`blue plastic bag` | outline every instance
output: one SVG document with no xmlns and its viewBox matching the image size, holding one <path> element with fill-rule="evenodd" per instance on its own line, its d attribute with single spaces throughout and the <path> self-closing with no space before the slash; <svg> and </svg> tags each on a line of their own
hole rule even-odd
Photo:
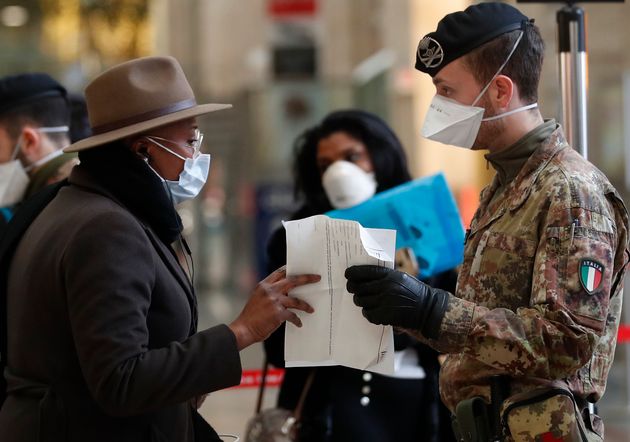
<svg viewBox="0 0 630 442">
<path fill-rule="evenodd" d="M 362 204 L 346 209 L 333 210 L 325 214 L 333 218 L 358 221 L 363 227 L 374 228 L 396 229 L 397 233 L 396 249 L 409 246 L 415 253 L 420 269 L 420 277 L 426 278 L 457 266 L 463 261 L 464 231 L 460 216 L 452 194 L 449 189 L 443 174 L 439 174 L 409 182 L 380 193 Z"/>
</svg>

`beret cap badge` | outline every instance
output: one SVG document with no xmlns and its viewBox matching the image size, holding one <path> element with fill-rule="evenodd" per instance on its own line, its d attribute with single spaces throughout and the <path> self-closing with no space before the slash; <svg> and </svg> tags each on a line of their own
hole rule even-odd
<svg viewBox="0 0 630 442">
<path fill-rule="evenodd" d="M 415 68 L 433 77 L 443 68 L 453 61 L 469 53 L 473 50 L 503 34 L 518 30 L 525 31 L 530 22 L 528 17 L 511 5 L 500 2 L 484 2 L 469 6 L 463 11 L 459 11 L 448 14 L 440 20 L 435 31 L 425 34 L 418 45 L 415 63 Z"/>
<path fill-rule="evenodd" d="M 419 42 L 417 53 L 418 59 L 424 64 L 426 68 L 431 68 L 438 67 L 444 59 L 444 52 L 442 46 L 433 38 L 426 36 Z"/>
</svg>

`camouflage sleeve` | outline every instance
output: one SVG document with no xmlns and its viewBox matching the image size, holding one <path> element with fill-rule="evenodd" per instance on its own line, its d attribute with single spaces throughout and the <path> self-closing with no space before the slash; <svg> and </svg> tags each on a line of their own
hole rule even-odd
<svg viewBox="0 0 630 442">
<path fill-rule="evenodd" d="M 527 376 L 547 378 L 560 378 L 572 375 L 590 360 L 608 321 L 620 322 L 618 317 L 609 318 L 609 303 L 614 295 L 618 296 L 621 290 L 623 271 L 627 262 L 627 215 L 622 203 L 603 198 L 604 203 L 599 206 L 609 209 L 597 212 L 585 207 L 551 207 L 540 228 L 541 234 L 534 260 L 532 288 L 529 306 L 520 308 L 515 311 L 503 308 L 490 309 L 453 296 L 441 326 L 439 340 L 427 342 L 439 351 L 447 353 L 464 352 L 485 364 L 515 376 Z M 618 313 L 618 309 L 611 309 L 611 314 Z"/>
<path fill-rule="evenodd" d="M 473 320 L 476 304 L 472 302 L 459 298 L 449 293 L 450 297 L 445 315 L 442 321 L 439 338 L 435 340 L 426 338 L 417 330 L 411 329 L 401 329 L 411 335 L 423 343 L 430 346 L 439 352 L 444 353 L 459 353 L 466 344 L 468 336 L 473 326 Z"/>
</svg>

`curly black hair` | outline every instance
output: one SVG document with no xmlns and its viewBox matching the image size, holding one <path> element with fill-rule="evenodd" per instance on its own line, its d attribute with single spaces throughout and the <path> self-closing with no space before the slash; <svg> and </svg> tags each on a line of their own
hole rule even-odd
<svg viewBox="0 0 630 442">
<path fill-rule="evenodd" d="M 380 117 L 365 111 L 351 109 L 338 111 L 328 114 L 321 123 L 307 130 L 297 138 L 294 147 L 294 156 L 293 169 L 295 181 L 294 190 L 297 199 L 302 199 L 308 208 L 315 213 L 322 213 L 333 209 L 323 189 L 319 168 L 317 166 L 317 149 L 320 141 L 336 132 L 343 132 L 360 141 L 366 146 L 374 168 L 375 177 L 378 185 L 377 192 L 385 190 L 411 180 L 407 165 L 407 160 L 403 147 L 398 138 L 392 130 Z"/>
</svg>

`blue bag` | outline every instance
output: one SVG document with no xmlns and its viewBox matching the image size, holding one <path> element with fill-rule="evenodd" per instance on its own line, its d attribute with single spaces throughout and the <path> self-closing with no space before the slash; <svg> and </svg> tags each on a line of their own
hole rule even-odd
<svg viewBox="0 0 630 442">
<path fill-rule="evenodd" d="M 443 174 L 439 173 L 425 178 L 414 180 L 382 192 L 365 202 L 351 208 L 334 210 L 325 214 L 333 218 L 358 221 L 363 227 L 393 229 L 397 231 L 396 249 L 403 247 L 410 247 L 416 255 L 420 269 L 420 278 L 430 277 L 459 265 L 463 261 L 464 231 L 460 216 L 452 194 L 449 189 Z"/>
</svg>

